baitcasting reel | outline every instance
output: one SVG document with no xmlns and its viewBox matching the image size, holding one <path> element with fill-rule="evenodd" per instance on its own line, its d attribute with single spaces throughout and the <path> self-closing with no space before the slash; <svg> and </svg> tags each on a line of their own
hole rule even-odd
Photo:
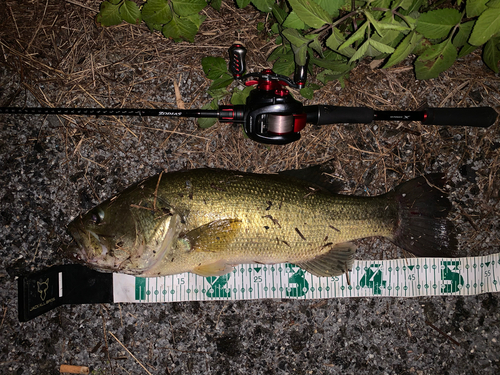
<svg viewBox="0 0 500 375">
<path fill-rule="evenodd" d="M 156 116 L 210 118 L 217 118 L 220 122 L 231 123 L 241 123 L 245 132 L 250 139 L 261 143 L 283 145 L 299 140 L 301 131 L 307 124 L 324 125 L 340 123 L 370 123 L 375 120 L 396 121 L 419 121 L 425 125 L 440 125 L 488 127 L 497 120 L 497 112 L 492 107 L 462 108 L 430 108 L 424 111 L 378 111 L 365 107 L 340 107 L 328 105 L 318 105 L 306 106 L 292 97 L 286 87 L 301 88 L 305 86 L 307 74 L 307 66 L 296 65 L 294 79 L 276 74 L 271 69 L 266 69 L 259 73 L 245 73 L 245 60 L 246 50 L 242 43 L 236 41 L 229 50 L 229 69 L 235 79 L 242 80 L 246 86 L 255 86 L 248 97 L 245 105 L 224 105 L 215 110 L 194 109 L 190 110 L 166 109 L 102 108 L 37 108 L 0 107 L 0 114 L 42 114 L 140 116 Z"/>
<path fill-rule="evenodd" d="M 250 93 L 240 117 L 228 120 L 232 122 L 242 122 L 245 133 L 254 141 L 270 144 L 286 144 L 298 140 L 300 136 L 300 132 L 306 125 L 307 117 L 302 104 L 293 98 L 286 86 L 300 89 L 305 86 L 307 71 L 307 66 L 297 66 L 295 72 L 293 80 L 288 77 L 276 74 L 270 68 L 258 73 L 251 73 L 243 75 L 245 71 L 245 60 L 246 50 L 242 43 L 236 42 L 229 50 L 229 69 L 233 75 L 234 79 L 242 80 L 246 86 L 257 86 Z"/>
</svg>

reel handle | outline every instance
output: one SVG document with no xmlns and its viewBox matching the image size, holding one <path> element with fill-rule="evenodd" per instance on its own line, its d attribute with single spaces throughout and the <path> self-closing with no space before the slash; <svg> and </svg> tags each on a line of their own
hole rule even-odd
<svg viewBox="0 0 500 375">
<path fill-rule="evenodd" d="M 246 69 L 245 60 L 246 52 L 247 50 L 241 42 L 236 41 L 228 50 L 229 54 L 229 70 L 233 75 L 234 79 L 240 79 L 243 75 Z"/>
</svg>

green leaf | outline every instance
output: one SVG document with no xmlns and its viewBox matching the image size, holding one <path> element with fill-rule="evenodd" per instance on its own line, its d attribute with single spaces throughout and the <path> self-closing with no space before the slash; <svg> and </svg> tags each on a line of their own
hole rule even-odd
<svg viewBox="0 0 500 375">
<path fill-rule="evenodd" d="M 450 39 L 444 41 L 427 49 L 423 54 L 418 57 L 415 63 L 415 71 L 417 79 L 425 80 L 424 79 L 436 78 L 442 72 L 451 67 L 457 58 L 457 51 Z"/>
<path fill-rule="evenodd" d="M 468 18 L 473 18 L 478 16 L 487 8 L 486 4 L 489 0 L 467 0 L 466 3 L 466 13 Z"/>
<path fill-rule="evenodd" d="M 398 6 L 406 10 L 408 10 L 412 4 L 413 2 L 413 0 L 400 0 L 397 5 Z M 392 8 L 395 9 L 397 8 Z"/>
<path fill-rule="evenodd" d="M 236 0 L 236 3 L 239 8 L 243 8 L 249 5 L 251 1 L 252 0 Z"/>
<path fill-rule="evenodd" d="M 397 64 L 404 60 L 410 53 L 412 53 L 415 47 L 420 41 L 424 37 L 414 31 L 412 31 L 403 39 L 394 52 L 383 67 L 384 69 Z"/>
<path fill-rule="evenodd" d="M 494 9 L 492 8 L 499 9 L 500 9 L 500 0 L 490 0 L 487 4 L 488 7 Z"/>
<path fill-rule="evenodd" d="M 123 20 L 124 20 L 129 23 L 134 24 L 140 24 L 142 20 L 142 18 L 140 10 L 138 6 L 135 2 L 129 0 L 125 0 L 123 4 L 120 8 L 120 14 Z"/>
<path fill-rule="evenodd" d="M 479 48 L 479 46 L 474 46 L 468 43 L 466 43 L 460 50 L 458 56 L 458 58 L 461 58 L 475 51 L 475 50 Z"/>
<path fill-rule="evenodd" d="M 489 40 L 485 45 L 483 51 L 483 60 L 490 69 L 496 73 L 499 73 L 499 67 L 498 67 L 500 60 L 500 49 L 499 51 L 500 43 L 500 37 L 496 37 Z"/>
<path fill-rule="evenodd" d="M 383 30 L 382 36 L 376 33 L 371 36 L 371 39 L 394 48 L 398 45 L 405 35 L 399 31 L 391 30 Z"/>
<path fill-rule="evenodd" d="M 306 38 L 300 34 L 297 30 L 289 28 L 286 29 L 282 31 L 282 35 L 293 45 L 297 47 L 299 47 L 303 45 L 304 44 L 308 45 L 311 41 L 312 40 Z"/>
<path fill-rule="evenodd" d="M 292 11 L 283 23 L 283 27 L 297 29 L 301 30 L 305 28 L 305 24 L 304 23 L 297 15 L 294 11 Z"/>
<path fill-rule="evenodd" d="M 284 22 L 288 15 L 288 13 L 277 4 L 275 3 L 273 6 L 272 12 L 277 21 L 280 25 Z"/>
<path fill-rule="evenodd" d="M 197 121 L 200 127 L 205 129 L 210 127 L 214 125 L 218 120 L 217 118 L 198 118 Z M 215 99 L 201 107 L 203 108 L 201 109 L 216 110 L 218 109 L 218 101 Z"/>
<path fill-rule="evenodd" d="M 403 0 L 401 3 L 401 7 L 405 10 L 400 10 L 400 13 L 405 16 L 419 11 L 425 1 L 426 6 L 428 4 L 427 0 Z M 395 7 L 391 7 L 392 9 L 396 9 Z"/>
<path fill-rule="evenodd" d="M 167 0 L 148 0 L 142 8 L 142 16 L 144 21 L 149 24 L 156 25 L 162 25 L 168 23 L 172 18 L 172 12 L 169 5 Z"/>
<path fill-rule="evenodd" d="M 300 92 L 301 96 L 307 99 L 312 100 L 314 96 L 314 89 L 313 89 L 310 87 L 306 87 L 300 90 Z"/>
<path fill-rule="evenodd" d="M 384 13 L 390 13 L 392 16 L 392 13 L 389 8 L 392 8 L 391 4 L 393 0 L 374 0 L 369 2 L 369 7 L 363 7 L 366 8 L 371 8 L 371 12 L 375 19 L 380 19 Z M 389 11 L 377 10 L 373 10 L 376 9 L 386 9 Z"/>
<path fill-rule="evenodd" d="M 369 22 L 364 22 L 362 26 L 358 28 L 358 30 L 350 36 L 348 40 L 343 43 L 338 49 L 341 50 L 349 46 L 359 40 L 363 38 L 364 38 Z"/>
<path fill-rule="evenodd" d="M 370 11 L 366 10 L 365 9 L 364 13 L 371 25 L 373 25 L 378 34 L 382 36 L 382 30 L 379 25 L 380 25 L 380 22 L 377 21 L 371 13 Z"/>
<path fill-rule="evenodd" d="M 220 10 L 222 4 L 222 0 L 211 0 L 210 2 L 210 6 L 213 6 L 211 7 L 218 11 Z"/>
<path fill-rule="evenodd" d="M 474 21 L 470 21 L 463 23 L 460 24 L 458 32 L 455 35 L 453 39 L 453 43 L 455 47 L 459 48 L 465 45 L 467 42 L 472 31 L 475 21 L 473 20 Z"/>
<path fill-rule="evenodd" d="M 209 56 L 202 58 L 201 62 L 203 70 L 205 74 L 208 78 L 213 80 L 219 78 L 222 74 L 227 73 L 227 69 L 226 62 L 222 57 L 216 57 Z"/>
<path fill-rule="evenodd" d="M 312 40 L 304 37 L 295 29 L 288 28 L 282 31 L 282 35 L 291 43 L 294 54 L 296 64 L 302 66 L 306 65 L 307 53 L 307 48 L 309 44 Z"/>
<path fill-rule="evenodd" d="M 210 90 L 215 90 L 227 87 L 227 86 L 233 82 L 233 76 L 227 73 L 223 73 L 219 78 L 215 79 L 210 87 Z"/>
<path fill-rule="evenodd" d="M 207 90 L 207 92 L 213 99 L 220 100 L 225 97 L 228 93 L 227 88 L 223 88 L 212 90 Z"/>
<path fill-rule="evenodd" d="M 338 17 L 340 8 L 342 7 L 346 4 L 346 0 L 314 0 L 315 4 L 316 3 L 331 16 L 334 18 Z"/>
<path fill-rule="evenodd" d="M 290 5 L 300 19 L 306 24 L 310 26 L 315 28 L 319 28 L 326 24 L 332 23 L 332 17 L 316 3 L 309 0 L 289 0 Z"/>
<path fill-rule="evenodd" d="M 366 52 L 367 52 L 370 45 L 370 41 L 368 40 L 366 40 L 358 49 L 349 61 L 349 63 L 353 63 L 353 62 L 362 58 L 365 57 Z"/>
<path fill-rule="evenodd" d="M 316 34 L 312 35 L 307 35 L 309 36 L 313 36 L 314 38 L 310 44 L 308 46 L 311 48 L 321 56 L 323 56 L 323 48 L 320 42 L 319 41 L 319 34 Z"/>
<path fill-rule="evenodd" d="M 461 15 L 459 11 L 455 9 L 438 9 L 420 15 L 416 28 L 416 30 L 422 34 L 427 38 L 434 39 L 439 39 L 447 36 L 452 28 L 459 23 L 461 19 Z"/>
<path fill-rule="evenodd" d="M 97 22 L 104 26 L 111 26 L 120 24 L 122 21 L 122 17 L 119 10 L 120 6 L 116 4 L 113 4 L 107 1 L 103 1 L 100 6 L 100 11 L 97 16 L 96 19 Z"/>
<path fill-rule="evenodd" d="M 333 50 L 340 54 L 350 57 L 355 53 L 355 50 L 351 47 L 346 47 L 341 50 L 339 48 L 345 41 L 343 35 L 337 28 L 333 28 L 332 33 L 330 36 L 326 41 L 326 46 L 332 50 Z"/>
<path fill-rule="evenodd" d="M 180 16 L 189 16 L 198 13 L 206 7 L 207 3 L 205 0 L 171 0 L 174 11 Z"/>
<path fill-rule="evenodd" d="M 394 48 L 387 45 L 379 42 L 375 40 L 371 39 L 369 39 L 369 41 L 370 45 L 378 51 L 382 53 L 393 53 L 395 49 Z"/>
<path fill-rule="evenodd" d="M 163 26 L 162 31 L 163 35 L 167 38 L 172 38 L 175 42 L 180 41 L 184 39 L 194 43 L 194 37 L 198 31 L 200 22 L 200 18 L 198 14 L 186 17 L 179 17 L 174 13 L 171 21 Z"/>
<path fill-rule="evenodd" d="M 404 24 L 399 22 L 394 19 L 393 19 L 391 15 L 389 15 L 380 20 L 378 27 L 382 30 L 403 31 L 401 32 L 413 30 L 409 27 L 404 25 Z M 411 19 L 411 17 L 410 17 L 406 17 L 404 18 Z"/>
<path fill-rule="evenodd" d="M 471 34 L 473 28 L 476 21 L 472 20 L 461 24 L 460 25 L 458 33 L 454 36 L 453 43 L 455 47 L 460 48 L 458 58 L 461 58 L 471 53 L 476 50 L 479 46 L 474 46 L 467 42 Z"/>
<path fill-rule="evenodd" d="M 292 51 L 291 51 L 286 54 L 280 55 L 276 62 L 273 65 L 273 71 L 278 74 L 282 74 L 283 75 L 288 76 L 294 72 L 295 70 L 295 64 L 294 55 Z"/>
<path fill-rule="evenodd" d="M 487 42 L 492 36 L 500 31 L 500 8 L 489 8 L 481 14 L 477 20 L 472 32 L 469 42 L 472 45 L 479 46 Z"/>
<path fill-rule="evenodd" d="M 267 13 L 272 12 L 274 1 L 275 0 L 252 0 L 252 3 L 259 11 Z"/>
<path fill-rule="evenodd" d="M 299 47 L 292 45 L 292 49 L 294 53 L 294 59 L 295 63 L 299 66 L 305 66 L 307 63 L 307 57 L 308 49 L 307 44 L 304 44 Z"/>
<path fill-rule="evenodd" d="M 333 73 L 344 73 L 349 71 L 352 69 L 352 65 L 347 64 L 343 61 L 337 61 L 322 59 L 311 58 L 310 63 L 326 69 L 332 72 Z"/>
<path fill-rule="evenodd" d="M 148 26 L 149 30 L 153 32 L 156 31 L 162 31 L 163 25 L 159 24 L 156 24 L 145 21 L 146 25 Z"/>
<path fill-rule="evenodd" d="M 236 105 L 244 105 L 246 104 L 246 100 L 250 93 L 254 88 L 253 86 L 249 86 L 242 90 L 235 88 L 235 89 L 231 98 L 231 104 Z"/>
<path fill-rule="evenodd" d="M 328 38 L 326 41 L 326 46 L 333 50 L 335 50 L 346 41 L 342 33 L 338 29 L 334 27 L 332 30 L 332 34 Z"/>
<path fill-rule="evenodd" d="M 269 56 L 268 55 L 267 61 L 272 61 L 277 59 L 283 56 L 287 55 L 291 53 L 291 47 L 290 47 L 287 45 L 279 45 L 278 47 L 273 50 Z M 293 59 L 293 55 L 289 55 L 292 56 Z"/>
<path fill-rule="evenodd" d="M 321 72 L 315 77 L 324 84 L 334 80 L 340 80 L 349 73 L 347 72 L 338 72 L 327 70 L 325 70 Z"/>
</svg>

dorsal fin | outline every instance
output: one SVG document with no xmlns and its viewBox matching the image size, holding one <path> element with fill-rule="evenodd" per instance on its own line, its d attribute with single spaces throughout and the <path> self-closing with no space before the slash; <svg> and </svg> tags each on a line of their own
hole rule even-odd
<svg viewBox="0 0 500 375">
<path fill-rule="evenodd" d="M 314 166 L 296 170 L 288 170 L 282 171 L 277 174 L 284 176 L 303 181 L 334 194 L 338 193 L 342 189 L 343 185 L 340 181 L 334 179 L 329 175 L 332 171 L 324 166 L 318 165 L 319 166 Z"/>
</svg>

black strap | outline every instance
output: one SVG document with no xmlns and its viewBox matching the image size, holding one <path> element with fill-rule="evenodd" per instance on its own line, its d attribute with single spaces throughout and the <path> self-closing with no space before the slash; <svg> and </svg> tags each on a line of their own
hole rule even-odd
<svg viewBox="0 0 500 375">
<path fill-rule="evenodd" d="M 66 265 L 54 266 L 47 269 L 19 277 L 18 282 L 18 314 L 20 322 L 26 322 L 59 306 L 65 304 L 113 303 L 113 274 L 109 273 L 103 273 L 93 270 L 81 265 L 73 264 L 75 265 Z"/>
</svg>

